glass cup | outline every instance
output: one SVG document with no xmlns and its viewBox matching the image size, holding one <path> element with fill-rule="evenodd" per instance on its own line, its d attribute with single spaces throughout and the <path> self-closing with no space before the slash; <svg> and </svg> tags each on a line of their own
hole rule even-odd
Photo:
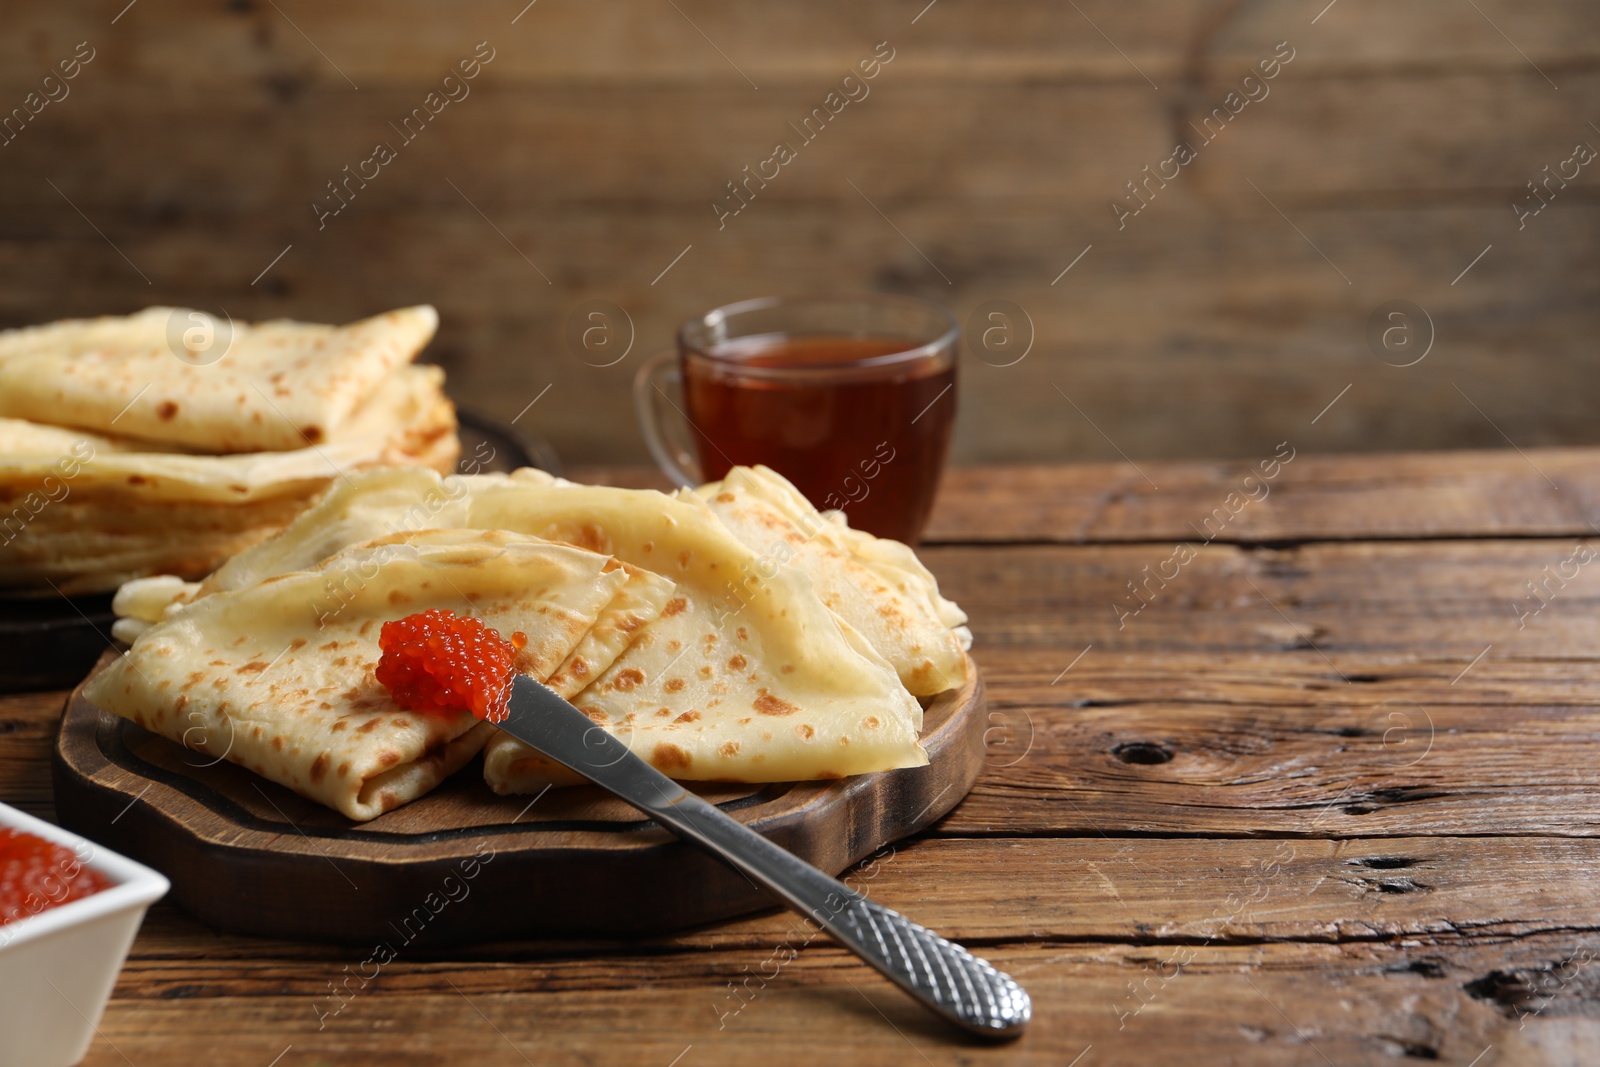
<svg viewBox="0 0 1600 1067">
<path fill-rule="evenodd" d="M 635 380 L 636 407 L 647 444 L 662 470 L 682 486 L 719 479 L 734 465 L 766 464 L 791 481 L 817 508 L 843 510 L 852 527 L 914 545 L 927 521 L 947 454 L 955 415 L 957 322 L 947 310 L 910 297 L 883 294 L 767 297 L 724 306 L 685 323 L 679 332 L 677 353 L 663 353 L 642 367 Z M 675 385 L 681 404 L 668 391 Z"/>
</svg>

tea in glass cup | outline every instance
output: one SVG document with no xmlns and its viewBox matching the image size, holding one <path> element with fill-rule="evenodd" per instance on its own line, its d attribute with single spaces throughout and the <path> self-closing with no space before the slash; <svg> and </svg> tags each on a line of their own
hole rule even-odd
<svg viewBox="0 0 1600 1067">
<path fill-rule="evenodd" d="M 718 479 L 734 466 L 764 464 L 786 477 L 818 508 L 843 510 L 853 528 L 914 544 L 926 524 L 949 447 L 956 408 L 956 320 L 945 310 L 914 298 L 881 294 L 765 298 L 726 306 L 683 324 L 677 354 L 665 354 L 640 371 L 635 394 L 647 441 L 664 471 L 683 485 Z M 663 386 L 677 380 L 683 404 L 671 403 L 687 426 L 682 447 L 668 445 L 660 401 L 673 401 Z"/>
</svg>

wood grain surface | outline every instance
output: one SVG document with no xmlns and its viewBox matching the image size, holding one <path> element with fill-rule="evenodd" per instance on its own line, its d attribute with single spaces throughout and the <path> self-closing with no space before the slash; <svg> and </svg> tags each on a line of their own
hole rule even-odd
<svg viewBox="0 0 1600 1067">
<path fill-rule="evenodd" d="M 968 462 L 1262 455 L 1351 387 L 1302 448 L 1341 451 L 1504 446 L 1497 426 L 1521 447 L 1600 441 L 1589 399 L 1600 385 L 1592 348 L 1600 207 L 1590 166 L 1521 224 L 1511 207 L 1582 141 L 1600 146 L 1600 9 L 1586 0 L 1488 0 L 1181 2 L 901 0 L 867 5 L 828 0 L 787 11 L 717 0 L 580 3 L 252 0 L 19 2 L 0 41 L 0 114 L 7 114 L 83 41 L 96 57 L 0 151 L 0 326 L 171 303 L 340 322 L 410 301 L 435 302 L 444 321 L 430 355 L 448 368 L 455 397 L 544 434 L 572 461 L 642 462 L 646 456 L 628 415 L 631 374 L 687 317 L 739 298 L 816 289 L 880 288 L 934 298 L 968 321 L 986 301 L 1005 299 L 1026 311 L 1036 343 L 1014 366 L 967 346 L 955 452 Z M 320 227 L 310 206 L 394 128 L 482 40 L 495 58 L 339 215 Z M 882 41 L 895 58 L 739 215 L 720 227 L 712 206 Z M 1365 340 L 1369 316 L 1396 298 L 1424 308 L 1439 342 L 1427 360 L 1403 369 L 1378 363 Z M 584 360 L 564 340 L 567 318 L 587 300 L 609 300 L 630 316 L 634 353 L 611 367 Z M 1195 129 L 1283 41 L 1294 57 L 1209 145 Z M 1200 154 L 1123 225 L 1109 207 L 1185 138 Z"/>
<path fill-rule="evenodd" d="M 1584 567 L 1519 624 L 1511 602 L 1592 534 L 1579 508 L 1564 517 L 1549 482 L 1578 493 L 1600 453 L 1531 450 L 1513 465 L 1489 456 L 1400 456 L 1292 464 L 1274 484 L 1270 533 L 1204 545 L 1166 589 L 1122 627 L 1110 603 L 1149 561 L 1165 559 L 1191 503 L 1224 498 L 1240 470 L 1215 463 L 1145 468 L 1174 498 L 1135 492 L 1150 532 L 1137 540 L 1132 517 L 1085 522 L 1086 536 L 1014 538 L 1042 513 L 1073 519 L 1068 501 L 1109 499 L 1140 479 L 1128 466 L 958 470 L 946 485 L 934 530 L 961 532 L 923 551 L 946 591 L 969 610 L 990 696 L 985 768 L 972 794 L 937 825 L 846 872 L 850 885 L 973 947 L 1024 981 L 1036 1001 L 1036 1023 L 1016 1045 L 974 1045 L 935 1023 L 854 959 L 779 911 L 660 937 L 495 942 L 464 949 L 409 949 L 374 973 L 363 949 L 217 933 L 166 902 L 151 911 L 86 1064 L 316 1067 L 320 1064 L 621 1064 L 656 1067 L 767 1062 L 1103 1064 L 1386 1064 L 1429 1060 L 1461 1066 L 1594 1063 L 1599 1056 L 1600 848 L 1598 580 Z M 0 697 L 0 800 L 50 815 L 49 752 L 64 693 Z"/>
</svg>

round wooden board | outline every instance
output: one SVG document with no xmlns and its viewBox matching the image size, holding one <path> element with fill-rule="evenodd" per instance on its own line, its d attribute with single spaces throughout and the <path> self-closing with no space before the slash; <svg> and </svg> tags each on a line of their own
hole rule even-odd
<svg viewBox="0 0 1600 1067">
<path fill-rule="evenodd" d="M 476 760 L 428 795 L 361 825 L 228 762 L 219 763 L 92 706 L 78 686 L 69 699 L 55 747 L 53 769 L 56 812 L 62 825 L 166 873 L 176 902 L 204 921 L 227 931 L 378 946 L 440 945 L 523 937 L 609 937 L 657 934 L 770 907 L 773 902 L 738 873 L 677 839 L 621 801 L 592 786 L 550 790 L 537 797 L 498 797 L 485 786 Z M 930 765 L 825 782 L 696 786 L 696 790 L 734 817 L 825 871 L 835 874 L 886 844 L 935 822 L 967 795 L 981 770 L 984 752 L 984 685 L 970 659 L 967 684 L 935 699 L 926 710 L 923 738 Z"/>
</svg>

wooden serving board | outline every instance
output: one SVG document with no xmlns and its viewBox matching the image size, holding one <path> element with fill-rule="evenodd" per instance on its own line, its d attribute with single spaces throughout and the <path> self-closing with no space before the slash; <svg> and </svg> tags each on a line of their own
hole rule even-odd
<svg viewBox="0 0 1600 1067">
<path fill-rule="evenodd" d="M 623 802 L 592 786 L 550 790 L 537 797 L 498 797 L 484 784 L 478 759 L 421 799 L 360 825 L 229 762 L 218 762 L 93 707 L 77 687 L 69 697 L 53 754 L 55 806 L 61 824 L 166 873 L 175 900 L 201 920 L 228 931 L 373 945 L 440 945 L 523 937 L 627 937 L 663 933 L 770 907 L 773 901 L 738 873 L 680 841 Z M 695 790 L 737 819 L 831 874 L 942 817 L 969 792 L 982 767 L 986 723 L 983 678 L 969 659 L 968 682 L 927 706 L 923 738 L 931 765 L 832 781 L 757 785 L 697 785 Z"/>
</svg>

